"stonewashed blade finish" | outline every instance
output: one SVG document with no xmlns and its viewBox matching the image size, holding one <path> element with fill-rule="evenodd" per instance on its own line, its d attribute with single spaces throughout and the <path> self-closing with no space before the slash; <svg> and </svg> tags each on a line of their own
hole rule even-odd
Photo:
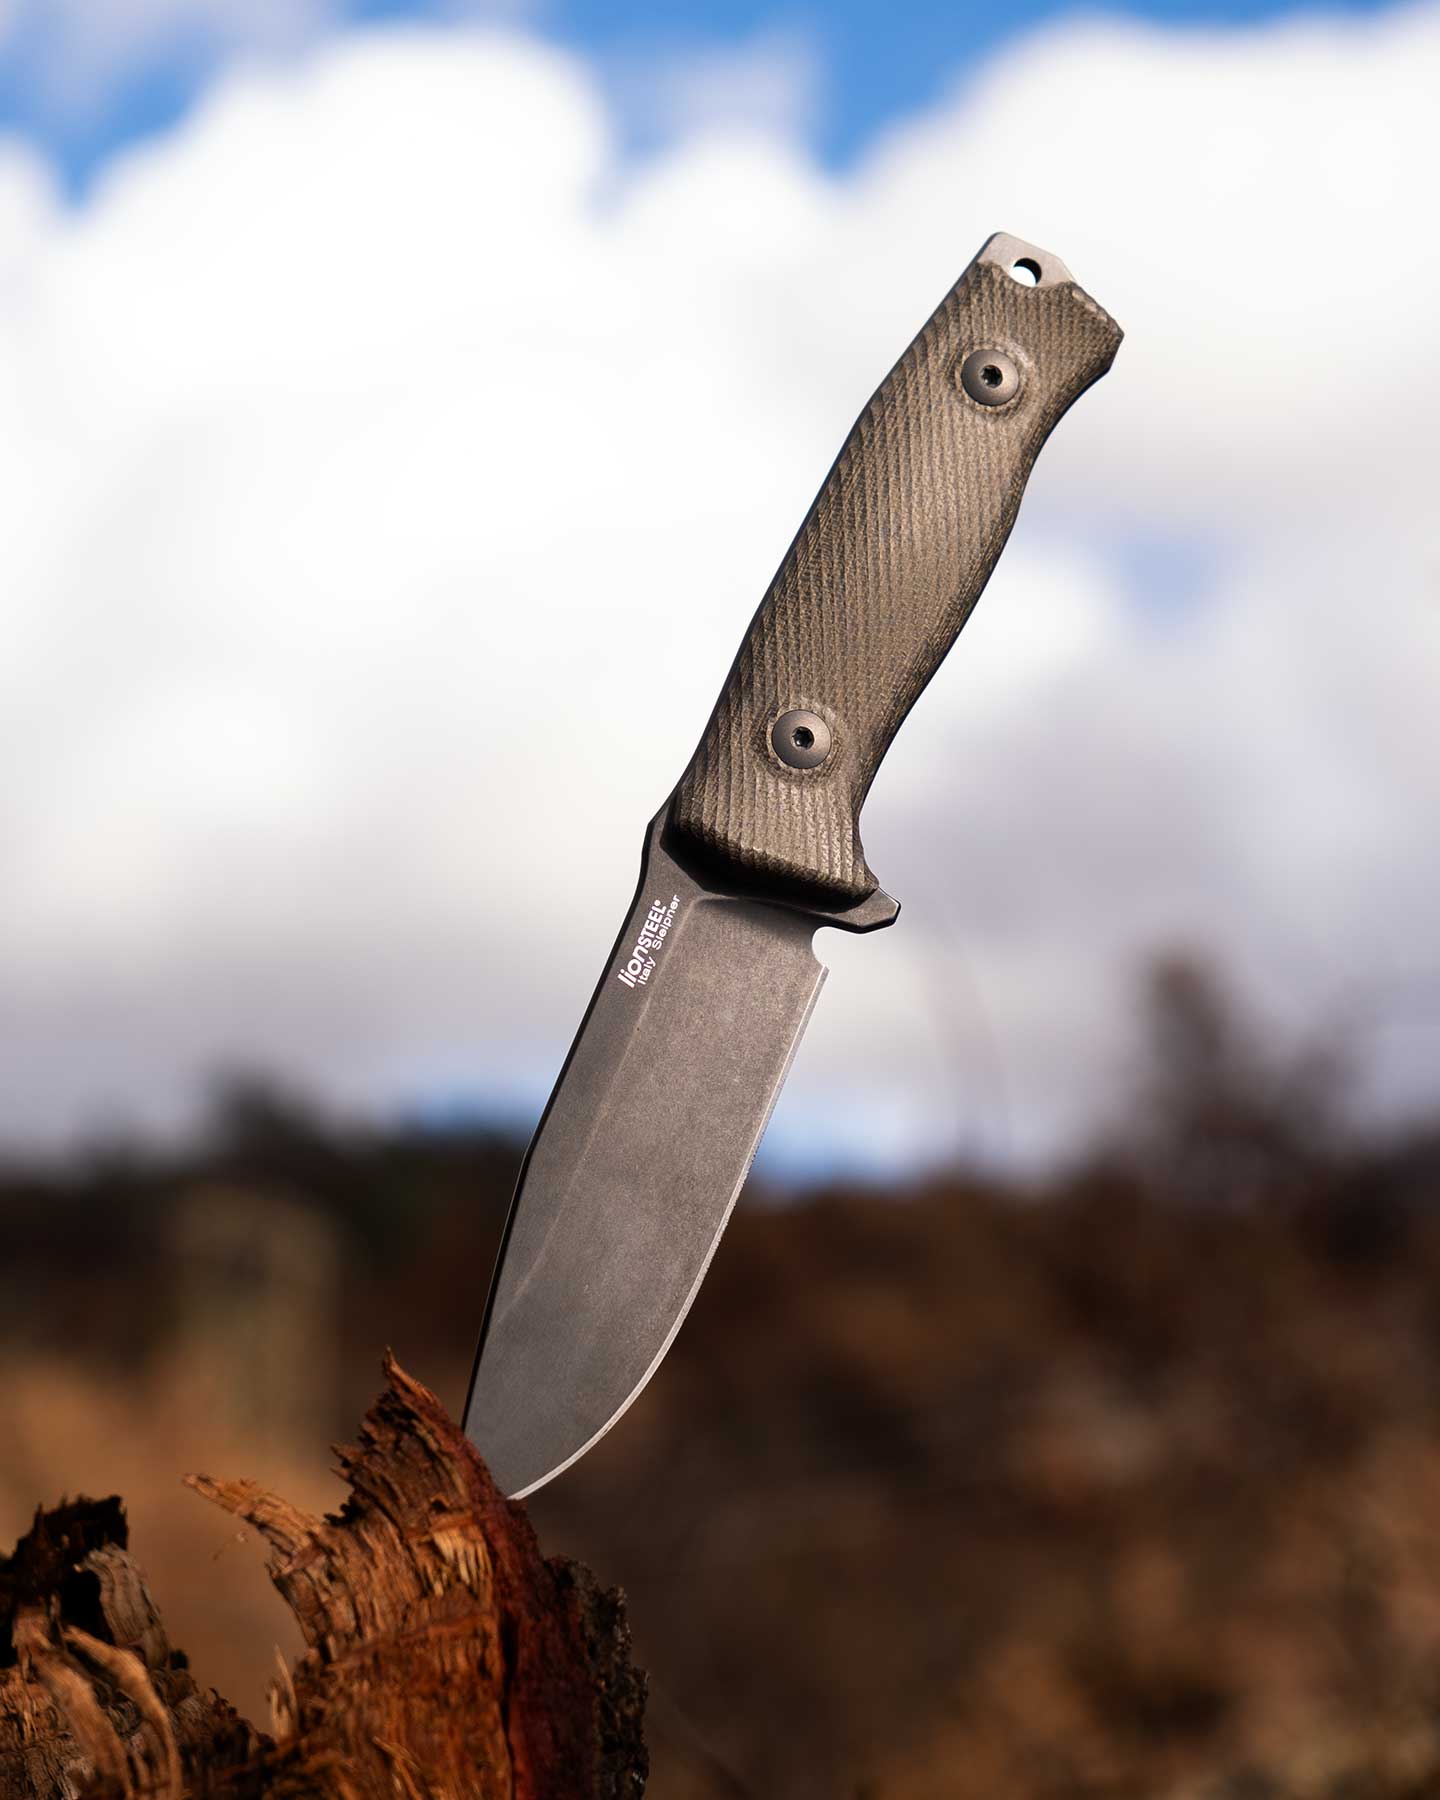
<svg viewBox="0 0 1440 1800">
<path fill-rule="evenodd" d="M 857 824 L 864 797 L 894 734 L 969 616 L 1009 535 L 1033 460 L 1061 415 L 1110 366 L 1123 334 L 1053 255 L 1000 233 L 984 246 L 862 412 L 755 615 L 693 760 L 648 831 L 637 895 L 526 1157 L 495 1271 L 465 1414 L 466 1429 L 507 1494 L 524 1496 L 569 1466 L 617 1421 L 653 1375 L 692 1303 L 747 1172 L 825 977 L 810 943 L 821 924 L 862 932 L 891 924 L 899 910 L 867 868 Z"/>
</svg>

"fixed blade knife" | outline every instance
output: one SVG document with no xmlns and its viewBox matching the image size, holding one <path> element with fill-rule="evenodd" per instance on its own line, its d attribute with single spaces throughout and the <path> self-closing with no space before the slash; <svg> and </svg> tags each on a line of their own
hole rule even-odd
<svg viewBox="0 0 1440 1800">
<path fill-rule="evenodd" d="M 867 867 L 857 826 L 862 803 L 892 738 L 967 620 L 1008 538 L 1033 461 L 1062 413 L 1110 367 L 1123 333 L 1054 255 L 1002 233 L 985 243 L 859 416 L 754 616 L 692 761 L 647 830 L 637 893 L 523 1163 L 493 1276 L 465 1412 L 465 1428 L 505 1493 L 522 1498 L 577 1461 L 629 1408 L 662 1360 L 700 1288 L 825 979 L 811 943 L 820 925 L 864 932 L 893 923 L 899 909 Z"/>
</svg>

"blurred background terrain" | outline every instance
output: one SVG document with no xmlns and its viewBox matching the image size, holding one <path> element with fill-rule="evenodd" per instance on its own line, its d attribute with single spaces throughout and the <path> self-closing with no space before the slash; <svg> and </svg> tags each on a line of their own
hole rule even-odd
<svg viewBox="0 0 1440 1800">
<path fill-rule="evenodd" d="M 651 1670 L 656 1796 L 1408 1796 L 1437 1792 L 1440 1764 L 1440 1114 L 1377 1137 L 1331 1130 L 1345 1068 L 1334 1052 L 1278 1056 L 1218 980 L 1192 960 L 1170 959 L 1154 968 L 1143 996 L 1146 1049 L 1129 1116 L 1135 1123 L 1038 1185 L 956 1171 L 912 1183 L 747 1191 L 690 1319 L 653 1385 L 598 1449 L 530 1503 L 547 1548 L 579 1555 L 628 1592 L 639 1660 Z M 7 1230 L 0 1290 L 0 1535 L 18 1533 L 36 1502 L 80 1489 L 122 1490 L 161 1606 L 202 1679 L 260 1715 L 275 1644 L 297 1647 L 251 1546 L 177 1483 L 183 1469 L 250 1474 L 313 1506 L 335 1501 L 323 1447 L 354 1429 L 388 1343 L 455 1408 L 520 1145 L 496 1135 L 343 1131 L 280 1089 L 238 1076 L 216 1092 L 205 1142 L 168 1161 L 116 1146 L 62 1175 L 11 1166 L 0 1184 Z"/>
</svg>

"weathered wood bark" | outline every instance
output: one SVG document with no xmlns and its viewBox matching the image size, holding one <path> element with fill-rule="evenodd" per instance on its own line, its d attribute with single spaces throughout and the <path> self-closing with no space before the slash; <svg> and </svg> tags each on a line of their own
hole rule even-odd
<svg viewBox="0 0 1440 1800">
<path fill-rule="evenodd" d="M 252 1800 L 364 1800 L 385 1795 L 411 1800 L 618 1800 L 644 1791 L 643 1677 L 630 1666 L 622 1601 L 576 1564 L 542 1558 L 525 1510 L 501 1496 L 474 1450 L 431 1393 L 389 1362 L 387 1387 L 366 1417 L 356 1446 L 338 1451 L 351 1494 L 339 1515 L 316 1519 L 248 1482 L 190 1477 L 197 1491 L 250 1522 L 271 1544 L 270 1574 L 297 1617 L 309 1648 L 273 1687 L 271 1733 L 260 1734 L 214 1693 L 202 1695 L 168 1638 L 127 1546 L 120 1501 L 77 1502 L 43 1514 L 9 1560 L 0 1560 L 0 1800 Z"/>
</svg>

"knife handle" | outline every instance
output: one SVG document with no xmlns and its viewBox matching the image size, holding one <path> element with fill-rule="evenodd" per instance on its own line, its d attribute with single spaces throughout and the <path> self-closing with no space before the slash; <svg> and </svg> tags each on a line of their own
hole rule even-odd
<svg viewBox="0 0 1440 1800">
<path fill-rule="evenodd" d="M 830 907 L 863 901 L 878 885 L 865 860 L 857 821 L 871 782 L 899 726 L 944 658 L 977 601 L 1009 535 L 1032 464 L 1054 425 L 1078 396 L 1110 367 L 1122 331 L 1050 254 L 1001 233 L 987 241 L 860 415 L 751 623 L 696 753 L 670 798 L 669 830 L 708 863 L 755 890 L 807 895 Z"/>
</svg>

